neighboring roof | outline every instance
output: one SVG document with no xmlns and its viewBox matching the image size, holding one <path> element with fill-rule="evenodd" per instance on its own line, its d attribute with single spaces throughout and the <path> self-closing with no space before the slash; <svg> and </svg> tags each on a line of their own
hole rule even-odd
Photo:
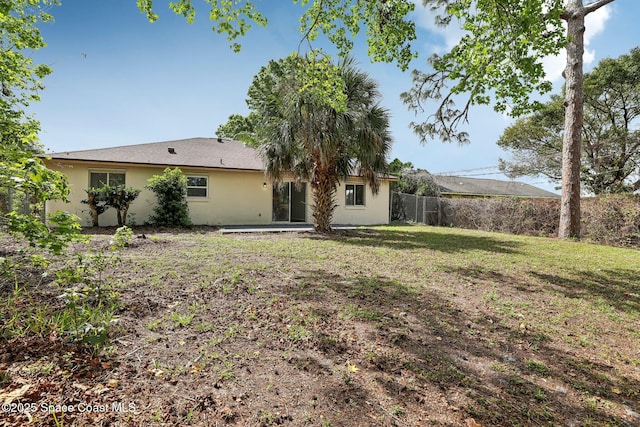
<svg viewBox="0 0 640 427">
<path fill-rule="evenodd" d="M 200 167 L 251 170 L 264 170 L 264 164 L 258 156 L 257 151 L 241 142 L 218 138 L 192 138 L 187 139 L 87 150 L 63 152 L 48 154 L 52 160 L 71 160 L 142 164 L 183 167 Z"/>
<path fill-rule="evenodd" d="M 528 184 L 514 181 L 506 181 L 491 179 L 482 179 L 451 176 L 431 175 L 438 186 L 441 194 L 450 195 L 499 196 L 528 197 L 539 198 L 557 198 L 559 195 Z"/>
</svg>

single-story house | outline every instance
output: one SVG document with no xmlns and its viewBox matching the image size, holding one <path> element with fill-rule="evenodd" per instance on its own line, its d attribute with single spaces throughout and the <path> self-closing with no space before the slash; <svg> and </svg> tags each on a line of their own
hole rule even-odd
<svg viewBox="0 0 640 427">
<path fill-rule="evenodd" d="M 143 190 L 131 206 L 128 218 L 138 224 L 146 223 L 152 214 L 156 199 L 153 192 L 145 188 L 148 179 L 169 167 L 178 167 L 185 173 L 188 183 L 187 198 L 192 222 L 196 225 L 259 225 L 277 223 L 312 223 L 312 193 L 307 182 L 298 187 L 291 181 L 276 186 L 266 178 L 264 164 L 254 149 L 240 142 L 219 138 L 192 138 L 188 139 L 97 149 L 52 153 L 46 161 L 48 167 L 66 173 L 71 188 L 69 202 L 49 201 L 46 207 L 47 212 L 62 210 L 75 214 L 81 218 L 83 225 L 92 225 L 88 206 L 81 201 L 87 198 L 86 189 L 106 184 L 123 185 Z M 368 225 L 389 223 L 389 183 L 394 178 L 383 178 L 377 195 L 373 194 L 370 187 L 359 177 L 353 175 L 339 185 L 333 219 L 336 224 Z M 117 225 L 115 210 L 109 209 L 99 217 L 100 225 L 108 226 Z"/>
<path fill-rule="evenodd" d="M 452 176 L 432 175 L 442 197 L 455 198 L 469 197 L 473 198 L 484 197 L 510 197 L 533 198 L 559 198 L 559 195 L 522 182 L 491 179 L 483 179 Z"/>
</svg>

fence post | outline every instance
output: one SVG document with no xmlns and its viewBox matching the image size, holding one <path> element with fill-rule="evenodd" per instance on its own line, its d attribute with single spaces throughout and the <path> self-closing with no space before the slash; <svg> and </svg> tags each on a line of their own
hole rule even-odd
<svg viewBox="0 0 640 427">
<path fill-rule="evenodd" d="M 427 197 L 425 196 L 420 197 L 422 198 L 423 210 L 422 223 L 425 224 L 427 223 L 427 214 L 426 209 L 427 205 L 426 200 L 427 202 Z"/>
</svg>

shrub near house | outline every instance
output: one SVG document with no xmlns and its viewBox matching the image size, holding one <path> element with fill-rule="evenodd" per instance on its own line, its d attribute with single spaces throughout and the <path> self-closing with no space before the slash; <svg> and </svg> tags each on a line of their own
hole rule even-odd
<svg viewBox="0 0 640 427">
<path fill-rule="evenodd" d="M 114 187 L 107 185 L 97 188 L 91 188 L 87 190 L 87 199 L 81 201 L 89 206 L 91 213 L 93 226 L 99 226 L 99 216 L 106 211 L 110 206 L 116 209 L 118 226 L 122 227 L 126 225 L 127 215 L 131 204 L 138 196 L 141 190 L 129 187 L 119 186 Z"/>
<path fill-rule="evenodd" d="M 179 168 L 166 168 L 162 175 L 155 175 L 148 180 L 149 184 L 147 188 L 151 189 L 155 194 L 157 198 L 157 204 L 154 208 L 154 214 L 150 219 L 153 224 L 160 226 L 191 227 L 192 223 L 189 216 L 189 208 L 187 202 L 187 178 Z"/>
</svg>

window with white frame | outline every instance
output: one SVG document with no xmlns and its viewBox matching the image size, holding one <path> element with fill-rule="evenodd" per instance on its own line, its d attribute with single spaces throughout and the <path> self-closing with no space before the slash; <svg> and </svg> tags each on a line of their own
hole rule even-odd
<svg viewBox="0 0 640 427">
<path fill-rule="evenodd" d="M 346 184 L 345 197 L 345 201 L 346 206 L 365 206 L 365 186 L 361 184 Z"/>
<path fill-rule="evenodd" d="M 125 172 L 101 171 L 90 171 L 89 176 L 89 188 L 101 188 L 108 185 L 112 187 L 123 186 L 125 185 Z"/>
<path fill-rule="evenodd" d="M 208 197 L 208 177 L 204 176 L 187 176 L 187 197 L 193 197 L 204 198 Z"/>
</svg>

